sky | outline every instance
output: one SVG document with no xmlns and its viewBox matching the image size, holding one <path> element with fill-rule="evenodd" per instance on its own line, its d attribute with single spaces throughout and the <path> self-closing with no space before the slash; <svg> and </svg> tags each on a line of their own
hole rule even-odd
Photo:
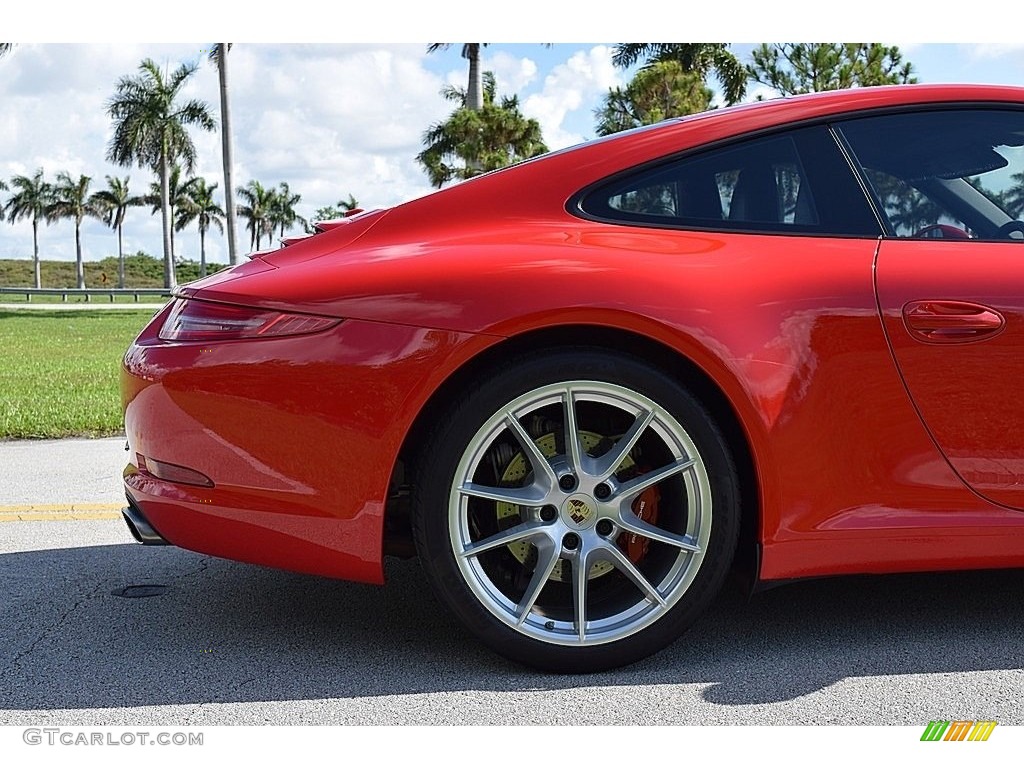
<svg viewBox="0 0 1024 768">
<path fill-rule="evenodd" d="M 235 44 L 230 55 L 231 100 L 234 129 L 236 187 L 256 178 L 266 186 L 284 182 L 303 197 L 297 211 L 308 219 L 317 209 L 353 195 L 364 208 L 387 207 L 432 191 L 416 160 L 424 131 L 453 111 L 439 93 L 446 84 L 465 86 L 467 71 L 458 43 L 439 53 L 427 54 L 427 44 L 449 29 L 403 28 L 391 43 L 329 42 L 317 38 L 316 8 L 312 8 L 297 31 L 283 23 L 274 42 L 274 24 L 222 31 L 250 35 L 255 42 Z M 60 171 L 91 176 L 93 191 L 106 187 L 106 175 L 130 176 L 132 192 L 143 194 L 155 177 L 148 169 L 116 167 L 104 160 L 112 126 L 105 109 L 119 78 L 135 72 L 144 57 L 171 68 L 182 62 L 200 62 L 182 96 L 206 101 L 216 118 L 219 106 L 217 72 L 204 58 L 210 43 L 128 42 L 131 29 L 115 35 L 107 28 L 78 27 L 63 14 L 61 27 L 14 26 L 7 38 L 23 41 L 0 62 L 0 180 L 42 168 L 50 181 Z M 559 149 L 594 137 L 593 112 L 609 88 L 626 83 L 630 74 L 611 65 L 612 43 L 582 41 L 545 46 L 535 43 L 493 43 L 483 50 L 483 67 L 496 73 L 499 94 L 517 94 L 523 113 L 540 122 L 548 148 Z M 902 42 L 897 28 L 891 44 L 898 44 L 921 82 L 978 82 L 1024 84 L 1024 44 L 995 41 L 975 44 Z M 126 252 L 160 253 L 160 217 L 145 207 L 129 210 L 124 231 Z M 219 134 L 192 131 L 198 154 L 196 171 L 223 192 Z M 40 229 L 43 258 L 74 260 L 74 223 L 63 221 Z M 85 259 L 93 260 L 117 253 L 116 235 L 98 220 L 83 223 Z M 0 223 L 0 258 L 31 257 L 31 225 Z M 572 29 L 566 39 L 591 31 L 596 39 L 641 39 L 638 29 Z M 176 235 L 176 254 L 198 259 L 198 234 L 191 229 Z M 564 26 L 526 26 L 510 39 L 554 38 Z M 226 238 L 213 231 L 207 238 L 208 259 L 227 261 Z M 189 24 L 165 30 L 169 40 L 196 36 Z M 351 26 L 332 11 L 332 28 L 359 38 Z M 731 46 L 741 60 L 748 61 L 752 43 Z M 385 38 L 378 15 L 366 31 Z M 766 30 L 808 37 L 821 30 Z M 240 220 L 239 242 L 248 247 L 249 238 Z M 152 30 L 137 30 L 138 39 L 153 38 Z M 704 39 L 725 31 L 712 26 Z M 751 99 L 762 90 L 753 85 L 747 91 Z"/>
</svg>

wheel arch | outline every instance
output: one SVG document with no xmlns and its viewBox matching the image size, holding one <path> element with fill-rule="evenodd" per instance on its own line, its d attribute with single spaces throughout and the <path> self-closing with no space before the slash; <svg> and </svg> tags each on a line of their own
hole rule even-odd
<svg viewBox="0 0 1024 768">
<path fill-rule="evenodd" d="M 411 555 L 411 535 L 407 509 L 402 502 L 416 477 L 418 452 L 436 421 L 451 405 L 470 382 L 502 365 L 504 361 L 519 354 L 584 347 L 631 355 L 686 383 L 693 394 L 712 415 L 730 446 L 740 479 L 741 505 L 740 538 L 733 569 L 751 589 L 757 582 L 760 564 L 761 490 L 753 447 L 739 415 L 719 384 L 691 359 L 663 342 L 633 331 L 599 325 L 571 324 L 532 330 L 507 338 L 485 349 L 456 370 L 433 392 L 417 415 L 406 435 L 391 473 L 390 498 L 385 517 L 384 545 L 386 554 Z"/>
</svg>

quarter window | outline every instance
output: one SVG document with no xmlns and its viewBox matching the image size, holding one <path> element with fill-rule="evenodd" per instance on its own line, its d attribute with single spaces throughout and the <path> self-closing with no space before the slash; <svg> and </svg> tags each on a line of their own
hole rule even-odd
<svg viewBox="0 0 1024 768">
<path fill-rule="evenodd" d="M 730 146 L 681 158 L 618 177 L 587 194 L 580 205 L 582 213 L 601 219 L 665 227 L 820 234 L 878 235 L 878 226 L 836 144 L 825 127 L 815 127 L 736 143 Z"/>
</svg>

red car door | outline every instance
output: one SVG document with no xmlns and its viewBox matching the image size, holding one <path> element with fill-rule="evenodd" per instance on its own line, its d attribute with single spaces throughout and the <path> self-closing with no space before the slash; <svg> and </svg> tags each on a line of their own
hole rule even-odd
<svg viewBox="0 0 1024 768">
<path fill-rule="evenodd" d="M 977 242 L 965 240 L 890 240 L 882 242 L 876 265 L 877 293 L 885 328 L 896 361 L 911 398 L 932 437 L 959 476 L 978 493 L 992 501 L 1024 510 L 1024 321 L 1024 243 Z"/>
<path fill-rule="evenodd" d="M 849 120 L 837 127 L 858 165 L 886 232 L 876 258 L 876 290 L 886 334 L 909 395 L 936 444 L 962 480 L 982 497 L 1011 508 L 1024 509 L 1024 400 L 1021 383 L 1024 366 L 1024 222 L 1017 220 L 1024 216 L 1024 109 L 975 105 L 915 110 Z"/>
</svg>

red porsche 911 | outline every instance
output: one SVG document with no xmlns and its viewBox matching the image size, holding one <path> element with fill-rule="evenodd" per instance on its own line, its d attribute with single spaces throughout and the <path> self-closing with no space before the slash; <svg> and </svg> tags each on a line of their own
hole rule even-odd
<svg viewBox="0 0 1024 768">
<path fill-rule="evenodd" d="M 139 336 L 124 357 L 122 387 L 131 463 L 125 469 L 128 525 L 142 542 L 171 544 L 221 557 L 338 578 L 381 583 L 385 554 L 417 554 L 435 595 L 484 643 L 520 663 L 557 671 L 595 671 L 636 661 L 671 642 L 700 616 L 733 568 L 745 567 L 759 584 L 825 575 L 1024 566 L 1024 89 L 980 86 L 903 86 L 834 92 L 717 110 L 604 138 L 485 175 L 408 203 L 320 225 L 321 232 L 184 287 Z"/>
</svg>

